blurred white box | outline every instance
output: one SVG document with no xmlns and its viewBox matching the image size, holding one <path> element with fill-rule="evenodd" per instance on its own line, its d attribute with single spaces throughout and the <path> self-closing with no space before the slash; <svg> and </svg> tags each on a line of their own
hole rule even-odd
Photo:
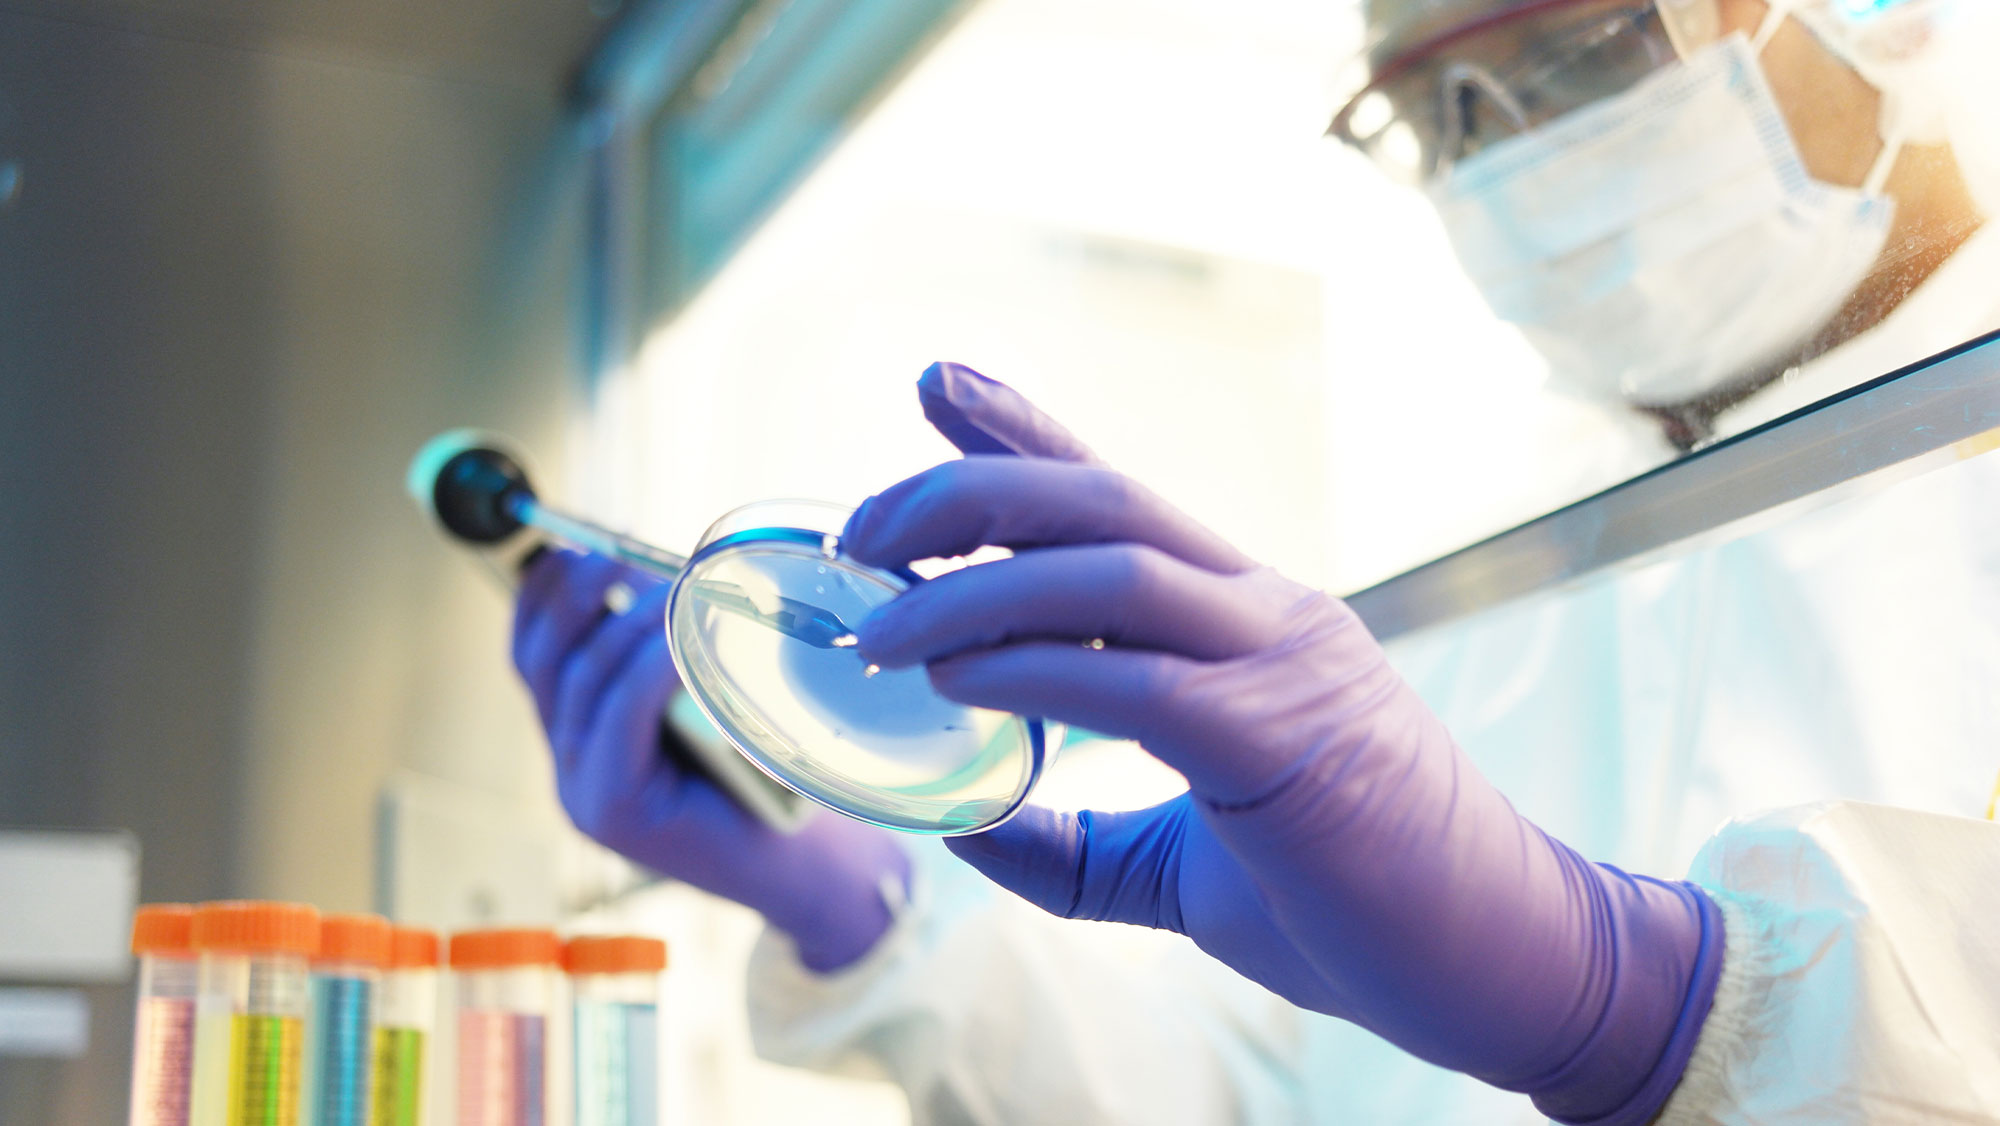
<svg viewBox="0 0 2000 1126">
<path fill-rule="evenodd" d="M 376 909 L 400 921 L 447 930 L 496 925 L 551 925 L 563 915 L 563 874 L 574 834 L 541 805 L 406 771 L 389 778 L 378 801 Z"/>
<path fill-rule="evenodd" d="M 65 1059 L 79 1059 L 87 1053 L 89 1044 L 89 1006 L 84 992 L 78 989 L 0 988 L 0 1056 Z"/>
<path fill-rule="evenodd" d="M 129 930 L 138 888 L 139 846 L 133 835 L 124 832 L 0 830 L 0 979 L 31 981 L 114 982 L 125 980 L 130 971 Z"/>
</svg>

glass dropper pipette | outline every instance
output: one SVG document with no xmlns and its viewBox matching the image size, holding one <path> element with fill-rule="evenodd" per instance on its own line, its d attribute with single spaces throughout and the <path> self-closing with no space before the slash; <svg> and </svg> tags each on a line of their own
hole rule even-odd
<svg viewBox="0 0 2000 1126">
<path fill-rule="evenodd" d="M 614 559 L 672 582 L 677 581 L 687 565 L 688 558 L 542 504 L 530 493 L 521 493 L 508 498 L 509 513 L 522 524 L 536 529 L 553 539 Z M 831 610 L 773 593 L 763 599 L 772 606 L 762 606 L 737 585 L 702 580 L 693 589 L 709 604 L 758 622 L 816 648 L 848 648 L 857 643 L 854 634 Z"/>
<path fill-rule="evenodd" d="M 534 529 L 549 539 L 613 559 L 672 583 L 678 581 L 690 559 L 548 505 L 539 499 L 519 463 L 472 432 L 452 431 L 434 438 L 411 464 L 410 491 L 426 504 L 448 531 L 476 544 L 496 545 L 513 538 L 525 527 Z M 856 642 L 852 629 L 828 609 L 772 593 L 759 598 L 732 584 L 704 581 L 693 588 L 705 603 L 757 622 L 814 648 L 851 648 Z"/>
</svg>

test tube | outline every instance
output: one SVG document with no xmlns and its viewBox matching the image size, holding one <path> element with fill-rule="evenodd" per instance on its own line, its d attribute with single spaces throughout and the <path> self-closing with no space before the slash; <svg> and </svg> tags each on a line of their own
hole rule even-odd
<svg viewBox="0 0 2000 1126">
<path fill-rule="evenodd" d="M 375 1088 L 374 1126 L 421 1126 L 425 1093 L 424 1074 L 427 1045 L 435 1019 L 440 941 L 436 931 L 398 926 L 392 928 L 388 961 L 378 993 L 374 1060 Z"/>
<path fill-rule="evenodd" d="M 547 1031 L 556 996 L 562 944 L 552 931 L 539 929 L 498 929 L 453 934 L 448 948 L 458 1015 L 456 1032 L 458 1119 L 459 1126 L 542 1126 L 546 1116 Z"/>
<path fill-rule="evenodd" d="M 304 1026 L 308 1003 L 308 965 L 320 942 L 320 918 L 315 908 L 300 904 L 242 901 L 200 904 L 191 921 L 191 941 L 199 957 L 195 1052 L 190 1121 L 193 1126 L 296 1126 L 301 1120 L 300 1079 Z"/>
<path fill-rule="evenodd" d="M 657 1055 L 657 1017 L 659 978 L 667 963 L 666 945 L 660 939 L 636 936 L 580 936 L 565 945 L 565 965 L 570 977 L 573 1000 L 575 1126 L 655 1126 L 658 1114 Z"/>
<path fill-rule="evenodd" d="M 311 1015 L 307 1031 L 306 1065 L 309 1121 L 315 1126 L 369 1126 L 372 1114 L 372 1042 L 379 977 L 389 954 L 390 928 L 387 919 L 372 915 L 327 915 L 321 921 L 319 950 L 312 964 Z"/>
<path fill-rule="evenodd" d="M 194 907 L 182 904 L 150 904 L 139 907 L 134 916 L 130 947 L 139 960 L 139 971 L 129 1115 L 130 1126 L 187 1126 L 194 1041 L 198 971 L 190 934 Z"/>
</svg>

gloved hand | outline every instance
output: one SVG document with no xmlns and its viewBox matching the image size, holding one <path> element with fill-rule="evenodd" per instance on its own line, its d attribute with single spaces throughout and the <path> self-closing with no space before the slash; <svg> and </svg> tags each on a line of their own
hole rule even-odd
<svg viewBox="0 0 2000 1126">
<path fill-rule="evenodd" d="M 878 567 L 1004 545 L 1014 557 L 949 572 L 904 594 L 857 625 L 861 655 L 888 668 L 925 663 L 938 690 L 958 702 L 1052 718 L 1135 740 L 1188 778 L 1188 794 L 1147 811 L 1061 815 L 1032 807 L 993 831 L 949 841 L 951 849 L 994 880 L 1055 914 L 1172 929 L 1294 1003 L 1356 1022 L 1423 1058 L 1533 1097 L 1544 1114 L 1571 1122 L 1643 1123 L 1659 1109 L 1683 1070 L 1719 977 L 1723 934 L 1718 910 L 1700 890 L 1592 864 L 1521 817 L 1473 767 L 1345 604 L 1258 565 L 1151 493 L 1103 466 L 1083 445 L 1009 389 L 954 364 L 929 369 L 918 386 L 927 417 L 966 454 L 873 496 L 852 516 L 841 540 L 847 553 Z"/>
<path fill-rule="evenodd" d="M 796 834 L 781 834 L 744 810 L 707 778 L 680 768 L 662 747 L 662 709 L 678 684 L 663 625 L 670 586 L 651 576 L 605 559 L 566 551 L 547 551 L 528 568 L 519 593 L 513 643 L 513 659 L 532 695 L 552 748 L 560 799 L 569 816 L 590 838 L 660 872 L 750 907 L 795 939 L 804 965 L 822 973 L 849 964 L 867 951 L 892 922 L 881 885 L 885 876 L 906 885 L 909 859 L 886 831 L 819 811 Z M 606 611 L 606 591 L 615 583 L 624 583 L 635 595 L 623 614 Z"/>
</svg>

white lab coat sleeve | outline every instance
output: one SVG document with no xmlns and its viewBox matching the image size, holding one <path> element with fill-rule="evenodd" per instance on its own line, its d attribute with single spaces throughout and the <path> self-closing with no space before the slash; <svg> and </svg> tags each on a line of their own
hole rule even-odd
<svg viewBox="0 0 2000 1126">
<path fill-rule="evenodd" d="M 885 1077 L 907 1091 L 914 1123 L 1281 1123 L 1303 1121 L 1300 1069 L 1304 1040 L 1296 1009 L 1211 960 L 1177 935 L 1133 935 L 1133 928 L 1058 920 L 995 888 L 940 847 L 919 850 L 909 907 L 881 942 L 856 965 L 826 976 L 802 968 L 787 937 L 767 928 L 750 957 L 750 1029 L 759 1054 L 772 1061 L 824 1071 Z"/>
<path fill-rule="evenodd" d="M 1731 821 L 1699 853 L 1690 876 L 1719 902 L 1725 919 L 1725 960 L 1715 999 L 1683 1078 L 1658 1121 L 1664 1126 L 1700 1124 L 2000 1123 L 2000 824 L 1852 802 L 1833 801 Z"/>
</svg>

